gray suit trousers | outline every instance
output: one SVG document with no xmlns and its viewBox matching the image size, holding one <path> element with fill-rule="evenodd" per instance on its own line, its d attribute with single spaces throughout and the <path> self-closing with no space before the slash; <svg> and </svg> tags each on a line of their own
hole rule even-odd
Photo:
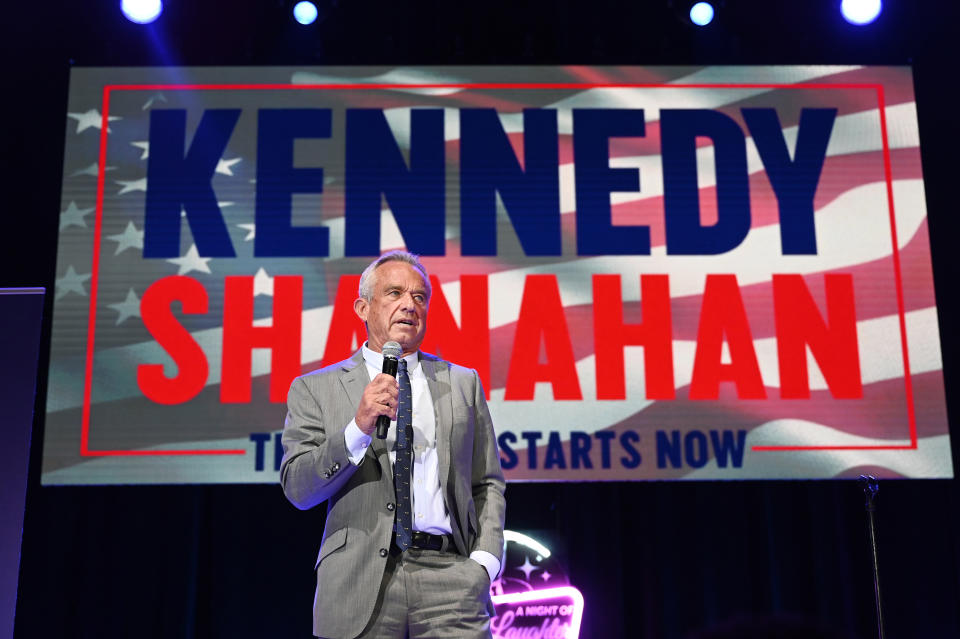
<svg viewBox="0 0 960 639">
<path fill-rule="evenodd" d="M 401 553 L 395 548 L 389 559 L 372 617 L 360 636 L 366 639 L 491 639 L 490 619 L 487 609 L 489 598 L 490 581 L 485 568 L 471 559 L 455 553 L 430 550 L 410 549 Z"/>
</svg>

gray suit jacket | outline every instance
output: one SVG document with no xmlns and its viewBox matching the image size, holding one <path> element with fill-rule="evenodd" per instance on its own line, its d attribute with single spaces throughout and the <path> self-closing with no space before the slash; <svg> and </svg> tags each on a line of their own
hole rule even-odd
<svg viewBox="0 0 960 639">
<path fill-rule="evenodd" d="M 284 494 L 297 508 L 306 509 L 327 501 L 327 513 L 324 534 L 316 564 L 317 589 L 314 607 L 314 635 L 326 637 L 354 637 L 360 633 L 371 617 L 384 572 L 393 533 L 394 511 L 387 506 L 395 501 L 392 471 L 384 440 L 374 439 L 359 467 L 349 462 L 343 432 L 355 415 L 363 391 L 370 380 L 360 350 L 349 359 L 294 379 L 288 397 L 288 412 L 282 437 L 284 452 L 280 473 Z M 441 488 L 450 517 L 453 538 L 460 554 L 480 549 L 502 558 L 505 509 L 505 488 L 493 426 L 477 371 L 456 366 L 424 352 L 420 356 L 434 405 Z"/>
</svg>

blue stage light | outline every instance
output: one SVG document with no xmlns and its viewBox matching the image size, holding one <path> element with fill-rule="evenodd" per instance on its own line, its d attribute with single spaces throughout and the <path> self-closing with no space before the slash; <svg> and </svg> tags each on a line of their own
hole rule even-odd
<svg viewBox="0 0 960 639">
<path fill-rule="evenodd" d="M 689 14 L 691 21 L 696 25 L 701 26 L 705 26 L 713 20 L 715 13 L 713 6 L 708 2 L 698 2 L 691 7 Z"/>
<path fill-rule="evenodd" d="M 300 24 L 305 25 L 311 24 L 317 19 L 318 11 L 314 3 L 306 0 L 304 0 L 295 4 L 293 11 L 294 17 Z"/>
<path fill-rule="evenodd" d="M 162 0 L 121 0 L 121 10 L 125 17 L 132 22 L 139 24 L 146 24 L 151 23 L 159 17 L 163 9 L 163 5 Z"/>
<path fill-rule="evenodd" d="M 856 25 L 865 25 L 874 21 L 879 15 L 882 9 L 882 0 L 842 0 L 841 7 L 841 11 L 845 19 L 850 23 Z"/>
</svg>

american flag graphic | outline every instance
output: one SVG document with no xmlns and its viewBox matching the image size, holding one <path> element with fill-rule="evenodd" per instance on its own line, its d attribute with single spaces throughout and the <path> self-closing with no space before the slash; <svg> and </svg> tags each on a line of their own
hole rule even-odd
<svg viewBox="0 0 960 639">
<path fill-rule="evenodd" d="M 430 325 L 437 325 L 438 299 L 460 325 L 472 308 L 487 309 L 490 362 L 457 361 L 483 371 L 506 474 L 511 481 L 804 478 L 953 476 L 911 69 L 904 67 L 811 66 L 744 67 L 128 68 L 74 68 L 67 117 L 57 274 L 42 474 L 43 484 L 213 483 L 275 482 L 284 403 L 270 401 L 271 351 L 253 349 L 251 400 L 242 404 L 221 402 L 225 277 L 252 277 L 256 326 L 271 326 L 277 276 L 302 276 L 300 371 L 305 372 L 347 357 L 358 341 L 329 338 L 341 277 L 357 275 L 371 258 L 345 256 L 344 123 L 347 108 L 381 109 L 401 151 L 409 161 L 412 110 L 443 109 L 446 171 L 445 255 L 424 257 L 424 265 L 442 286 L 435 292 Z M 461 255 L 459 111 L 468 108 L 495 109 L 521 166 L 524 158 L 524 108 L 553 109 L 557 113 L 562 255 L 535 258 L 525 254 L 505 204 L 498 199 L 497 255 L 481 257 Z M 713 255 L 667 254 L 660 112 L 669 109 L 709 109 L 737 122 L 745 137 L 751 229 L 735 249 Z M 174 108 L 186 112 L 186 148 L 206 109 L 242 110 L 211 181 L 236 257 L 210 257 L 199 250 L 186 211 L 176 258 L 143 257 L 151 111 Z M 257 257 L 255 213 L 259 109 L 331 109 L 331 137 L 296 141 L 294 165 L 324 168 L 323 192 L 293 195 L 293 225 L 329 228 L 328 257 Z M 861 397 L 836 398 L 814 353 L 808 351 L 809 398 L 782 398 L 773 280 L 779 274 L 798 274 L 824 315 L 827 275 L 850 277 L 854 291 Z M 650 228 L 650 255 L 578 255 L 573 112 L 578 109 L 643 109 L 645 136 L 611 138 L 609 166 L 638 171 L 640 189 L 610 193 L 613 225 Z M 597 399 L 594 277 L 619 275 L 625 324 L 642 322 L 641 276 L 666 275 L 669 287 L 674 398 L 649 399 L 642 345 L 624 345 L 625 399 Z M 810 255 L 783 255 L 779 199 L 742 114 L 753 107 L 775 109 L 788 151 L 795 147 L 803 109 L 837 110 L 813 203 L 818 252 Z M 765 397 L 744 400 L 733 383 L 722 382 L 716 399 L 690 399 L 707 282 L 715 275 L 735 276 Z M 179 368 L 145 324 L 140 301 L 153 283 L 176 274 L 198 281 L 208 298 L 205 313 L 184 313 L 176 301 L 170 310 L 203 351 L 208 368 L 204 388 L 188 401 L 166 405 L 148 399 L 138 381 L 138 366 L 159 363 L 170 378 Z M 574 366 L 565 375 L 578 389 L 580 399 L 557 398 L 557 385 L 538 380 L 530 398 L 510 399 L 507 390 L 521 317 L 539 310 L 522 307 L 525 289 L 537 274 L 555 277 Z M 701 225 L 717 223 L 717 171 L 712 140 L 701 136 L 695 143 Z M 383 199 L 380 250 L 407 247 L 401 228 Z M 486 305 L 469 304 L 467 280 L 480 275 L 486 283 Z M 456 351 L 432 341 L 429 328 L 427 346 L 456 361 Z M 542 364 L 551 357 L 548 343 L 539 350 Z M 722 362 L 735 356 L 724 342 Z"/>
</svg>

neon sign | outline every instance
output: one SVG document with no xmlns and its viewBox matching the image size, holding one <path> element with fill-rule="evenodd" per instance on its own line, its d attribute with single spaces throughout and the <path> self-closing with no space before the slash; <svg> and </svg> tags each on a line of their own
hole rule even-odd
<svg viewBox="0 0 960 639">
<path fill-rule="evenodd" d="M 495 639 L 578 639 L 584 606 L 583 595 L 569 583 L 566 568 L 546 546 L 532 537 L 515 531 L 505 530 L 504 570 L 491 586 L 492 601 L 497 613 L 491 621 L 491 631 Z"/>
<path fill-rule="evenodd" d="M 567 586 L 501 595 L 496 595 L 492 598 L 498 615 L 491 621 L 491 629 L 494 639 L 576 639 L 579 635 L 580 626 L 583 612 L 583 597 L 577 589 L 571 586 Z"/>
</svg>

